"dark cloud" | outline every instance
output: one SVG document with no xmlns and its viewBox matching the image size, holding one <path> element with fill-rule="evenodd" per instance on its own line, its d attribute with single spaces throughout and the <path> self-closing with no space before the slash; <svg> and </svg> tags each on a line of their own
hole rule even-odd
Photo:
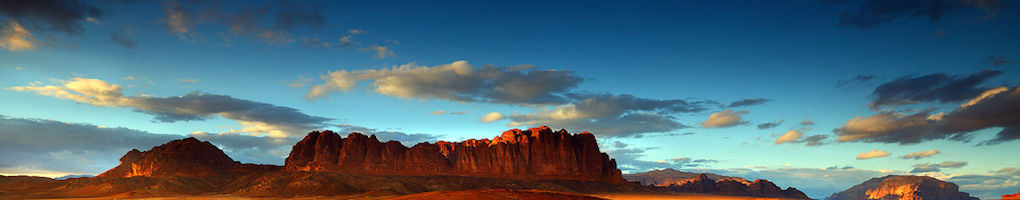
<svg viewBox="0 0 1020 200">
<path fill-rule="evenodd" d="M 761 98 L 752 98 L 750 99 L 743 99 L 733 102 L 726 107 L 734 108 L 733 107 L 749 106 L 763 104 L 768 102 L 772 100 Z"/>
<path fill-rule="evenodd" d="M 803 120 L 803 121 L 799 123 L 802 125 L 807 126 L 814 125 L 814 122 L 810 120 Z"/>
<path fill-rule="evenodd" d="M 8 88 L 15 91 L 26 91 L 89 104 L 96 106 L 113 107 L 127 107 L 139 112 L 155 115 L 155 120 L 163 122 L 172 122 L 198 120 L 204 120 L 217 116 L 237 121 L 244 127 L 237 132 L 246 133 L 263 134 L 275 137 L 301 136 L 308 131 L 326 126 L 332 119 L 323 117 L 308 115 L 293 108 L 235 98 L 230 96 L 195 92 L 181 96 L 157 97 L 144 95 L 134 96 L 125 96 L 120 85 L 112 84 L 96 79 L 75 78 L 58 86 L 40 86 L 36 85 Z"/>
<path fill-rule="evenodd" d="M 977 197 L 984 199 L 995 199 L 1004 194 L 1011 194 L 1017 191 L 1016 185 L 1020 180 L 1020 168 L 1011 167 L 1013 168 L 1004 168 L 994 171 L 989 174 L 969 174 L 952 176 L 945 180 L 959 185 L 961 191 L 966 191 Z"/>
<path fill-rule="evenodd" d="M 337 125 L 339 133 L 360 133 L 368 135 L 375 135 L 381 142 L 392 141 L 397 141 L 404 145 L 409 147 L 422 142 L 434 142 L 438 141 L 438 135 L 419 133 L 409 134 L 396 131 L 381 131 L 374 129 L 358 126 L 346 124 L 340 124 L 342 125 Z"/>
<path fill-rule="evenodd" d="M 965 76 L 952 76 L 942 73 L 938 73 L 921 76 L 907 76 L 882 84 L 875 88 L 872 94 L 875 98 L 871 103 L 872 109 L 879 109 L 886 106 L 893 106 L 926 102 L 938 102 L 942 103 L 963 101 L 972 98 L 989 89 L 981 86 L 982 83 L 1002 73 L 1001 71 L 991 71 L 988 70 Z"/>
<path fill-rule="evenodd" d="M 145 150 L 157 145 L 183 137 L 179 135 L 157 134 L 126 128 L 99 127 L 94 125 L 63 122 L 50 120 L 36 119 L 14 118 L 0 115 L 0 150 L 0 155 L 4 155 L 0 162 L 0 170 L 7 168 L 23 168 L 75 174 L 97 174 L 118 164 L 118 159 L 124 154 L 132 149 L 140 149 Z"/>
<path fill-rule="evenodd" d="M 850 79 L 837 81 L 835 88 L 848 88 L 854 86 L 854 85 L 869 82 L 875 79 L 876 75 L 864 74 L 860 74 Z"/>
<path fill-rule="evenodd" d="M 993 139 L 979 143 L 985 145 L 990 145 L 1020 139 L 1020 110 L 1020 87 L 1000 87 L 985 91 L 959 107 L 948 113 L 935 113 L 931 110 L 925 110 L 912 114 L 884 112 L 868 117 L 857 117 L 849 121 L 842 127 L 834 130 L 841 142 L 852 141 L 858 141 L 909 144 L 918 143 L 925 140 L 946 139 L 969 142 L 970 132 L 990 128 L 1002 128 Z"/>
<path fill-rule="evenodd" d="M 75 0 L 4 0 L 0 2 L 0 14 L 9 19 L 16 21 L 23 26 L 35 30 L 46 30 L 62 32 L 69 34 L 77 34 L 83 31 L 83 23 L 90 18 L 101 18 L 102 12 L 94 6 Z"/>
<path fill-rule="evenodd" d="M 1013 63 L 1005 56 L 990 56 L 983 59 L 982 59 L 981 63 L 985 65 L 996 66 L 1001 66 Z"/>
<path fill-rule="evenodd" d="M 645 133 L 655 133 L 668 132 L 689 127 L 680 123 L 675 119 L 674 115 L 684 113 L 691 113 L 704 111 L 719 104 L 713 101 L 672 99 L 660 100 L 642 98 L 631 95 L 603 94 L 568 94 L 569 99 L 572 99 L 571 103 L 540 112 L 523 114 L 512 114 L 508 118 L 512 120 L 511 124 L 517 126 L 534 126 L 547 125 L 575 131 L 589 131 L 601 137 L 640 137 Z"/>
<path fill-rule="evenodd" d="M 770 129 L 778 126 L 784 122 L 784 120 L 780 120 L 775 122 L 770 122 L 759 124 L 757 126 L 758 129 Z"/>
<path fill-rule="evenodd" d="M 283 165 L 285 160 L 293 146 L 301 138 L 293 137 L 275 138 L 271 137 L 246 135 L 234 133 L 220 133 L 220 134 L 201 132 L 195 132 L 188 135 L 195 138 L 208 141 L 214 144 L 223 150 L 231 157 L 235 160 L 244 163 L 269 164 Z"/>
<path fill-rule="evenodd" d="M 840 166 L 833 166 L 825 168 L 829 170 L 838 169 L 855 169 L 854 167 L 850 166 L 838 167 Z"/>
<path fill-rule="evenodd" d="M 804 142 L 806 146 L 818 146 L 826 144 L 825 139 L 827 139 L 829 135 L 813 135 L 807 137 L 802 140 L 798 141 L 799 142 Z"/>
<path fill-rule="evenodd" d="M 925 17 L 932 21 L 938 20 L 950 13 L 971 8 L 983 8 L 986 12 L 985 18 L 994 17 L 1003 5 L 997 0 L 866 0 L 855 11 L 842 13 L 840 17 L 840 25 L 847 26 L 855 26 L 861 28 L 869 28 L 901 18 Z"/>
<path fill-rule="evenodd" d="M 123 32 L 118 32 L 110 33 L 110 41 L 120 46 L 127 48 L 134 48 L 137 46 L 137 42 L 135 38 L 134 37 L 133 32 L 129 31 L 125 31 Z"/>
<path fill-rule="evenodd" d="M 909 172 L 914 173 L 935 172 L 939 172 L 943 168 L 960 168 L 966 166 L 968 162 L 964 162 L 944 161 L 946 162 L 931 164 L 933 163 L 919 164 L 913 165 L 914 168 Z"/>
<path fill-rule="evenodd" d="M 306 27 L 312 29 L 319 29 L 325 24 L 326 20 L 322 13 L 319 5 L 306 5 L 289 1 L 274 2 L 275 5 L 254 5 L 237 10 L 226 10 L 217 4 L 204 1 L 170 1 L 163 3 L 166 16 L 164 20 L 170 32 L 182 38 L 194 41 L 198 34 L 194 32 L 194 26 L 201 24 L 215 25 L 227 28 L 232 36 L 236 36 L 256 38 L 268 44 L 284 45 L 299 41 L 305 47 L 325 47 L 330 48 L 339 46 L 340 41 L 335 42 L 323 41 L 315 37 L 297 36 L 293 34 L 295 29 L 299 27 Z"/>
<path fill-rule="evenodd" d="M 653 161 L 649 161 L 640 159 L 647 151 L 657 149 L 656 147 L 632 148 L 625 148 L 629 145 L 623 144 L 625 145 L 613 145 L 616 146 L 623 146 L 621 147 L 615 147 L 606 151 L 611 157 L 617 161 L 619 168 L 627 173 L 634 172 L 641 172 L 656 169 L 661 169 L 670 168 L 679 169 L 708 166 L 712 163 L 717 163 L 722 161 L 710 159 L 694 159 L 686 157 L 678 157 L 665 160 Z"/>
</svg>

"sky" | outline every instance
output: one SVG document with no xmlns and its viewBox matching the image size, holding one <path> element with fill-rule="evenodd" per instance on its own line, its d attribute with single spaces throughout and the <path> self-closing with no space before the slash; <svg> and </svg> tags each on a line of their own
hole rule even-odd
<svg viewBox="0 0 1020 200">
<path fill-rule="evenodd" d="M 370 133 L 406 144 L 494 137 L 505 130 L 546 125 L 572 132 L 590 131 L 626 174 L 666 168 L 770 180 L 783 187 L 796 187 L 814 198 L 822 198 L 871 178 L 887 175 L 926 175 L 952 182 L 978 197 L 991 198 L 1020 190 L 1020 159 L 1015 159 L 1020 141 L 1020 63 L 1020 15 L 1017 2 L 988 0 L 835 0 L 767 2 L 736 1 L 564 1 L 560 2 L 526 1 L 498 2 L 454 1 L 68 1 L 43 0 L 37 1 L 0 1 L 0 141 L 0 175 L 95 175 L 117 165 L 119 157 L 132 148 L 144 150 L 173 139 L 193 137 L 213 142 L 235 159 L 247 163 L 282 164 L 292 145 L 311 130 Z"/>
</svg>

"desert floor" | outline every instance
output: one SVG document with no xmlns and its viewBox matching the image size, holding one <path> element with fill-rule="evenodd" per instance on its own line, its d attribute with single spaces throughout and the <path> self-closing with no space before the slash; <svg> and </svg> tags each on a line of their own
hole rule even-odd
<svg viewBox="0 0 1020 200">
<path fill-rule="evenodd" d="M 781 200 L 774 198 L 741 197 L 729 196 L 709 195 L 699 194 L 596 194 L 590 196 L 616 200 Z M 252 198 L 241 197 L 226 195 L 218 195 L 216 196 L 200 196 L 178 197 L 143 198 L 122 198 L 125 199 L 164 200 L 203 200 L 207 199 L 220 200 L 229 200 L 252 199 Z M 292 198 L 290 199 L 303 200 L 336 199 L 349 199 L 368 200 L 387 199 L 395 197 L 375 197 L 353 196 L 336 196 L 332 197 L 316 197 Z M 254 198 L 255 199 L 275 200 L 280 198 Z M 112 198 L 90 198 L 90 200 L 110 199 Z"/>
</svg>

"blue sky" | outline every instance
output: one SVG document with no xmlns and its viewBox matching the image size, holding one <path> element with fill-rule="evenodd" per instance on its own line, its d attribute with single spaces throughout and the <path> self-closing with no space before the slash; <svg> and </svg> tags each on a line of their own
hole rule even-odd
<svg viewBox="0 0 1020 200">
<path fill-rule="evenodd" d="M 2 140 L 21 141 L 18 127 L 47 127 L 56 121 L 99 132 L 117 127 L 130 129 L 127 134 L 161 134 L 203 137 L 218 144 L 240 161 L 281 164 L 291 141 L 314 129 L 355 130 L 388 134 L 406 143 L 492 137 L 508 129 L 547 124 L 573 132 L 592 131 L 628 173 L 668 167 L 778 180 L 777 184 L 802 188 L 812 197 L 823 197 L 869 178 L 889 174 L 909 174 L 923 164 L 966 162 L 965 166 L 938 167 L 938 171 L 916 172 L 946 180 L 966 175 L 983 175 L 997 179 L 995 187 L 961 184 L 964 191 L 991 197 L 1019 189 L 1020 175 L 1002 175 L 1018 166 L 1016 133 L 1005 133 L 995 144 L 977 145 L 993 139 L 1005 127 L 1016 127 L 1016 113 L 978 119 L 989 123 L 947 132 L 940 122 L 883 132 L 867 132 L 863 140 L 837 141 L 854 117 L 949 113 L 988 89 L 1007 87 L 998 97 L 1007 102 L 984 101 L 990 108 L 1015 109 L 1007 94 L 1018 86 L 1015 60 L 1020 53 L 1020 17 L 1013 2 L 888 1 L 902 9 L 878 10 L 865 1 L 799 1 L 779 3 L 732 1 L 616 2 L 590 1 L 564 2 L 379 1 L 363 2 L 213 2 L 169 1 L 143 2 L 71 1 L 64 7 L 6 6 L 0 55 L 0 113 L 6 121 Z M 10 153 L 82 157 L 86 167 L 47 167 L 63 161 L 32 158 L 0 163 L 0 174 L 33 174 L 37 175 L 96 174 L 114 166 L 123 149 L 68 149 Z M 954 90 L 910 99 L 926 87 L 915 85 L 881 93 L 875 88 L 930 75 L 945 75 L 941 81 L 925 82 L 933 87 L 962 85 L 957 80 L 986 71 L 998 72 L 971 85 L 946 87 Z M 706 128 L 703 123 L 715 112 L 744 113 L 718 127 Z M 354 81 L 352 86 L 333 88 L 312 99 L 308 96 L 315 86 L 330 87 L 330 81 Z M 117 93 L 86 94 L 71 83 L 83 83 L 87 89 L 118 87 Z M 77 99 L 45 92 L 47 86 L 93 98 Z M 87 7 L 102 11 L 61 17 L 46 14 L 52 11 L 82 11 Z M 820 177 L 847 176 L 831 186 L 810 186 Z M 934 156 L 918 159 L 899 159 L 905 154 L 939 149 Z M 857 155 L 875 149 L 889 152 L 889 156 L 857 160 Z M 875 110 L 868 104 L 884 97 L 900 102 Z M 790 142 L 776 144 L 778 137 L 797 129 L 803 134 Z M 725 106 L 744 99 L 767 99 L 759 104 L 734 107 Z M 130 148 L 147 148 L 159 140 L 134 140 Z M 807 146 L 806 137 L 823 134 L 822 145 Z M 229 146 L 230 141 L 259 141 L 258 145 Z M 782 120 L 778 126 L 764 130 L 756 125 Z M 502 116 L 485 123 L 482 117 L 496 111 Z M 487 65 L 495 66 L 492 76 L 481 75 Z M 349 74 L 346 78 L 330 77 L 338 71 Z M 462 75 L 456 69 L 473 69 L 471 75 Z M 953 9 L 931 9 L 940 2 Z M 97 102 L 105 97 L 118 98 L 116 102 Z M 233 106 L 241 110 L 224 111 L 213 109 Z M 585 102 L 602 103 L 605 107 L 581 105 Z M 205 105 L 216 111 L 187 107 Z M 908 136 L 924 138 L 910 143 Z"/>
</svg>

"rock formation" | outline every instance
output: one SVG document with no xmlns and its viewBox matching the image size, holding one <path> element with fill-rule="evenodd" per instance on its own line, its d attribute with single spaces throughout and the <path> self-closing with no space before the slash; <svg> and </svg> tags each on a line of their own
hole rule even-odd
<svg viewBox="0 0 1020 200">
<path fill-rule="evenodd" d="M 1003 195 L 1002 196 L 1001 198 L 1005 200 L 1020 200 L 1020 192 L 1019 192 L 1015 194 L 1011 194 Z"/>
<path fill-rule="evenodd" d="M 707 176 L 710 179 L 719 181 L 728 180 L 738 182 L 748 186 L 751 182 L 743 178 L 737 177 L 724 176 L 710 173 L 697 173 L 680 171 L 669 168 L 665 169 L 653 170 L 647 172 L 631 174 L 624 174 L 623 176 L 627 181 L 638 182 L 643 185 L 663 187 L 674 184 L 682 184 L 685 182 L 693 180 L 703 174 Z"/>
<path fill-rule="evenodd" d="M 873 199 L 880 200 L 976 200 L 979 198 L 972 197 L 967 193 L 959 192 L 957 185 L 926 176 L 906 176 L 891 175 L 883 177 L 874 178 L 852 187 L 847 190 L 832 195 L 825 199 L 834 200 L 869 200 Z"/>
<path fill-rule="evenodd" d="M 666 188 L 668 191 L 687 193 L 698 193 L 743 196 L 770 197 L 802 199 L 809 199 L 805 194 L 795 188 L 790 187 L 784 190 L 773 183 L 763 179 L 760 179 L 750 182 L 743 178 L 723 176 L 714 174 L 701 174 L 679 171 L 671 169 L 666 169 L 662 170 L 655 170 L 643 173 L 623 175 L 627 180 L 632 181 L 639 182 L 644 185 Z"/>
<path fill-rule="evenodd" d="M 131 150 L 120 159 L 121 164 L 99 175 L 98 177 L 132 177 L 136 176 L 155 177 L 172 177 L 176 176 L 193 177 L 219 175 L 239 165 L 239 162 L 234 161 L 221 150 L 211 143 L 190 137 L 185 139 L 175 140 L 155 147 L 148 151 L 142 152 L 136 149 Z"/>
<path fill-rule="evenodd" d="M 332 131 L 312 132 L 294 146 L 285 164 L 286 170 L 305 171 L 353 172 L 359 173 L 399 175 L 452 175 L 530 180 L 541 180 L 555 179 L 597 181 L 617 183 L 625 182 L 616 166 L 615 160 L 609 158 L 607 154 L 600 152 L 594 136 L 586 132 L 571 135 L 564 130 L 554 132 L 547 126 L 525 130 L 514 129 L 490 140 L 486 139 L 478 140 L 473 139 L 460 142 L 421 143 L 408 148 L 395 141 L 381 142 L 376 137 L 353 133 L 344 138 Z"/>
</svg>

